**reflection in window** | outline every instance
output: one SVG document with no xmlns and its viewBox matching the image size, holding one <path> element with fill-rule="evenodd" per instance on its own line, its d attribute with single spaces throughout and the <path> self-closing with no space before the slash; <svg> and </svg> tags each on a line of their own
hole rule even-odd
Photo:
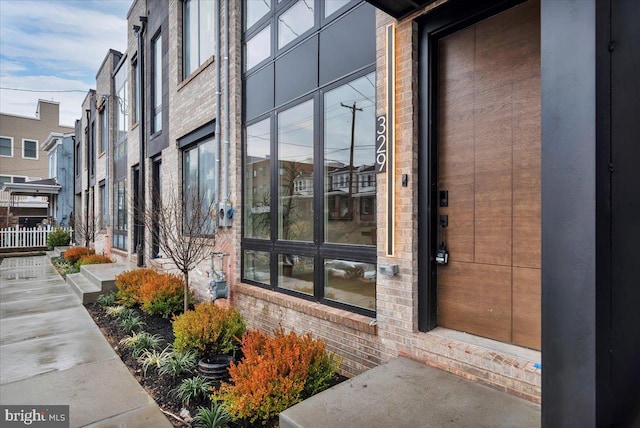
<svg viewBox="0 0 640 428">
<path fill-rule="evenodd" d="M 270 201 L 271 193 L 270 188 L 271 184 L 270 175 L 264 172 L 270 170 L 270 120 L 266 119 L 246 128 L 245 171 L 245 237 L 269 239 L 270 235 Z"/>
<path fill-rule="evenodd" d="M 267 13 L 271 10 L 270 5 L 270 0 L 245 0 L 246 22 L 245 29 L 248 29 Z"/>
<path fill-rule="evenodd" d="M 278 201 L 279 205 L 278 226 L 278 238 L 284 240 L 313 241 L 313 218 L 312 214 L 313 200 L 312 186 L 307 191 L 295 191 L 296 184 L 301 181 L 309 181 L 313 179 L 313 100 L 310 100 L 282 112 L 278 116 L 278 166 L 282 172 L 278 179 Z"/>
<path fill-rule="evenodd" d="M 324 1 L 325 9 L 324 14 L 325 18 L 328 17 L 339 9 L 351 1 L 349 0 L 326 0 Z"/>
<path fill-rule="evenodd" d="M 325 240 L 329 242 L 349 244 L 376 245 L 376 226 L 375 207 L 376 187 L 374 166 L 375 158 L 375 74 L 372 73 L 325 93 L 324 116 L 325 166 L 324 170 L 325 190 Z"/>
<path fill-rule="evenodd" d="M 278 258 L 278 287 L 298 292 L 305 294 L 312 295 L 314 290 L 313 283 L 314 262 L 313 257 L 308 257 L 286 254 L 280 254 Z"/>
<path fill-rule="evenodd" d="M 183 29 L 184 33 L 184 41 L 183 45 L 184 53 L 184 77 L 188 76 L 209 58 L 213 55 L 215 39 L 213 18 L 214 16 L 214 2 L 210 0 L 186 0 L 184 4 L 184 11 L 183 15 L 184 19 Z"/>
<path fill-rule="evenodd" d="M 243 278 L 265 284 L 270 284 L 270 253 L 259 251 L 246 250 L 244 253 L 244 263 Z"/>
<path fill-rule="evenodd" d="M 115 199 L 113 209 L 113 233 L 114 237 L 113 242 L 113 247 L 125 250 L 127 249 L 127 194 L 126 196 L 127 178 L 114 182 L 113 192 Z"/>
<path fill-rule="evenodd" d="M 282 48 L 290 42 L 314 26 L 314 4 L 313 0 L 300 0 L 278 17 L 278 48 Z"/>
<path fill-rule="evenodd" d="M 208 218 L 210 211 L 213 207 L 215 183 L 214 176 L 215 149 L 213 137 L 200 143 L 184 151 L 183 156 L 184 167 L 183 170 L 183 195 L 185 207 L 185 222 L 193 223 L 195 219 L 197 224 L 202 224 L 204 229 L 202 232 L 206 235 L 214 234 L 214 226 L 213 222 L 202 223 L 201 219 Z M 197 212 L 199 208 L 205 217 L 200 217 Z"/>
<path fill-rule="evenodd" d="M 270 56 L 271 38 L 271 27 L 267 26 L 261 31 L 249 40 L 246 44 L 246 70 L 250 69 L 262 61 Z"/>
<path fill-rule="evenodd" d="M 127 148 L 126 144 L 128 115 L 128 66 L 127 62 L 124 62 L 119 70 L 118 70 L 114 79 L 114 83 L 116 91 L 116 100 L 115 104 L 116 112 L 116 128 L 115 139 L 114 160 L 119 159 L 126 155 Z"/>
<path fill-rule="evenodd" d="M 162 111 L 163 107 L 162 102 L 162 82 L 163 78 L 162 61 L 162 37 L 160 34 L 152 43 L 153 66 L 152 85 L 153 90 L 152 97 L 153 104 L 152 107 L 153 111 L 152 114 L 153 120 L 152 133 L 156 133 L 162 131 Z"/>
<path fill-rule="evenodd" d="M 376 265 L 374 264 L 342 260 L 325 260 L 324 268 L 325 280 L 325 298 L 335 301 L 371 310 L 375 310 L 376 275 Z"/>
</svg>

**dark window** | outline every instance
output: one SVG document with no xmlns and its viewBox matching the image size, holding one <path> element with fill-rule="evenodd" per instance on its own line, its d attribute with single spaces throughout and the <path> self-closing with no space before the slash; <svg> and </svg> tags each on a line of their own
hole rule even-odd
<svg viewBox="0 0 640 428">
<path fill-rule="evenodd" d="M 26 182 L 26 178 L 24 177 L 13 177 L 13 183 L 24 183 Z"/>
<path fill-rule="evenodd" d="M 185 0 L 183 8 L 183 41 L 184 77 L 188 76 L 214 54 L 215 40 L 214 23 L 213 19 L 214 15 L 214 7 L 217 7 L 216 2 L 209 0 Z"/>
<path fill-rule="evenodd" d="M 79 140 L 75 145 L 75 154 L 74 152 L 75 158 L 75 165 L 74 163 L 75 175 L 77 176 L 80 174 L 81 170 L 81 144 Z"/>
<path fill-rule="evenodd" d="M 13 156 L 13 139 L 8 137 L 0 137 L 0 156 L 11 157 Z"/>
<path fill-rule="evenodd" d="M 23 158 L 34 159 L 38 159 L 38 142 L 34 140 L 23 140 Z"/>
<path fill-rule="evenodd" d="M 108 220 L 108 206 L 106 190 L 105 182 L 103 179 L 99 184 L 99 192 L 100 214 L 100 229 L 106 229 L 107 224 Z"/>
<path fill-rule="evenodd" d="M 99 149 L 99 154 L 105 151 L 106 146 L 108 142 L 108 129 L 107 112 L 106 108 L 100 112 L 99 117 L 100 134 Z"/>
<path fill-rule="evenodd" d="M 152 101 L 152 133 L 159 133 L 162 129 L 162 113 L 163 109 L 162 92 L 163 69 L 162 68 L 162 36 L 160 33 L 152 42 Z"/>
<path fill-rule="evenodd" d="M 197 218 L 199 214 L 193 211 L 199 209 L 203 215 L 212 216 L 210 210 L 215 208 L 213 205 L 215 198 L 214 190 L 215 188 L 214 167 L 215 159 L 215 147 L 213 137 L 193 145 L 183 151 L 183 197 L 185 209 L 185 221 Z M 205 223 L 202 233 L 205 235 L 212 235 L 214 232 L 214 225 L 213 221 Z"/>
<path fill-rule="evenodd" d="M 113 197 L 114 195 L 113 218 L 113 246 L 119 249 L 126 250 L 127 248 L 127 198 L 127 178 L 114 182 Z"/>
</svg>

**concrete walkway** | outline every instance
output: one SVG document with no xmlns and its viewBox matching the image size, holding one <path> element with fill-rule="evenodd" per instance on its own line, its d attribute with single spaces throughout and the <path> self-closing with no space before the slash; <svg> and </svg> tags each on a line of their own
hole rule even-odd
<svg viewBox="0 0 640 428">
<path fill-rule="evenodd" d="M 0 265 L 0 405 L 70 405 L 70 427 L 173 427 L 156 403 L 137 382 L 103 336 L 77 297 L 51 265 L 47 256 L 5 258 Z"/>
<path fill-rule="evenodd" d="M 400 357 L 386 364 L 381 365 L 318 394 L 280 413 L 280 428 L 314 428 L 337 427 L 362 428 L 391 427 L 398 428 L 485 427 L 489 428 L 540 428 L 540 406 L 516 397 L 467 380 L 407 358 Z"/>
</svg>

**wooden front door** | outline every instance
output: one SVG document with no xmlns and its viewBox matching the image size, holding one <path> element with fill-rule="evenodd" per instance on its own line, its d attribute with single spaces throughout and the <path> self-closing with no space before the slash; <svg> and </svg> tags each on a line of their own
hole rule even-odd
<svg viewBox="0 0 640 428">
<path fill-rule="evenodd" d="M 444 239 L 449 251 L 449 263 L 437 267 L 438 293 L 438 325 L 536 349 L 540 348 L 541 235 L 540 180 L 541 101 L 540 86 L 540 2 L 531 0 L 441 39 L 438 46 L 438 191 L 448 191 L 448 204 L 438 208 L 438 217 L 448 215 L 448 225 L 444 230 Z"/>
</svg>

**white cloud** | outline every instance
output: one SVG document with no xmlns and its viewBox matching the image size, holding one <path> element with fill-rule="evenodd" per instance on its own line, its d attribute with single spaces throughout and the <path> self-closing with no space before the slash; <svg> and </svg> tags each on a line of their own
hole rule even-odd
<svg viewBox="0 0 640 428">
<path fill-rule="evenodd" d="M 38 90 L 44 88 L 51 90 L 66 90 L 70 88 L 78 88 L 84 92 L 31 92 L 4 90 L 0 90 L 0 111 L 4 113 L 34 117 L 37 106 L 38 99 L 60 102 L 60 125 L 73 126 L 75 119 L 79 119 L 82 112 L 82 103 L 90 86 L 81 81 L 60 78 L 53 76 L 31 76 L 25 77 L 5 76 L 1 79 L 3 87 L 18 87 L 31 90 Z"/>
<path fill-rule="evenodd" d="M 87 1 L 59 0 L 34 1 L 0 0 L 0 86 L 7 88 L 42 90 L 79 90 L 83 92 L 23 92 L 2 90 L 0 94 L 0 111 L 5 113 L 34 116 L 38 98 L 60 102 L 62 124 L 71 126 L 81 113 L 81 105 L 88 89 L 95 86 L 95 76 L 109 49 L 122 50 L 126 49 L 127 26 L 126 15 L 132 0 Z"/>
</svg>

